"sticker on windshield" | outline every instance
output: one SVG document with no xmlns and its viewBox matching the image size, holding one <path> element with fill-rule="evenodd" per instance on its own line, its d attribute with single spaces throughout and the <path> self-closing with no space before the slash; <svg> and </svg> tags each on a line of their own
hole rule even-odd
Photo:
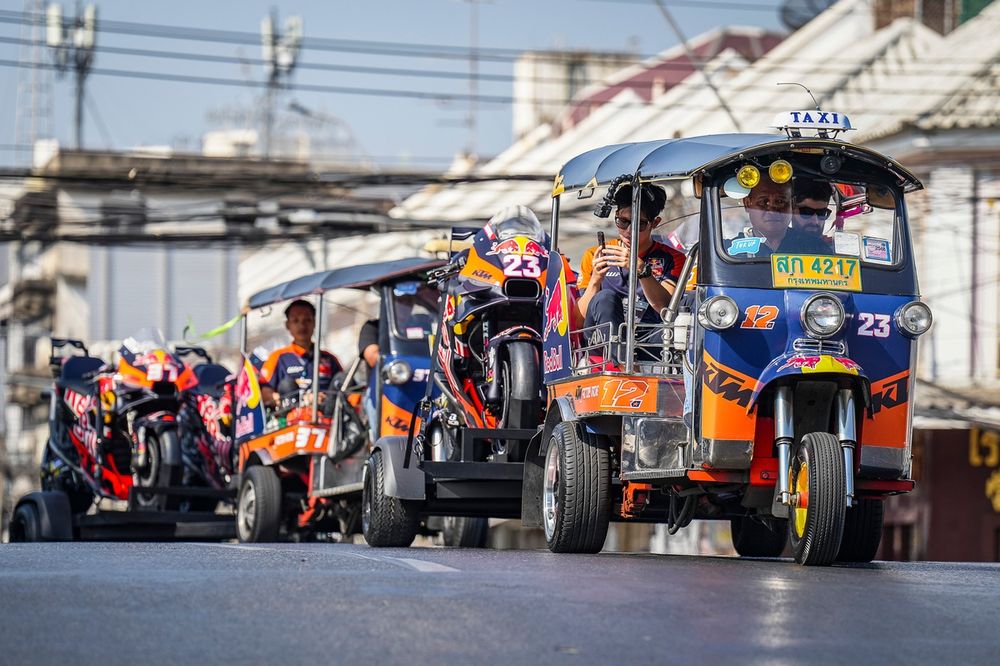
<svg viewBox="0 0 1000 666">
<path fill-rule="evenodd" d="M 841 255 L 860 256 L 861 250 L 860 235 L 855 233 L 837 231 L 833 233 L 833 240 L 834 250 L 836 254 Z"/>
<path fill-rule="evenodd" d="M 425 336 L 424 329 L 421 327 L 407 327 L 405 330 L 407 340 L 408 339 L 419 339 Z"/>
<path fill-rule="evenodd" d="M 732 240 L 728 251 L 729 255 L 734 256 L 741 254 L 755 255 L 759 252 L 763 239 L 759 237 L 747 237 L 745 238 L 736 238 Z"/>
<path fill-rule="evenodd" d="M 877 263 L 888 264 L 892 264 L 891 247 L 890 243 L 887 239 L 865 236 L 862 238 L 863 244 L 863 256 L 866 261 Z"/>
</svg>

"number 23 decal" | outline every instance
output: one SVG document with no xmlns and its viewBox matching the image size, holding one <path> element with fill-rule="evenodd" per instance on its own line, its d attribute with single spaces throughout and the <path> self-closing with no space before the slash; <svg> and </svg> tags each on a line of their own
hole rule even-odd
<svg viewBox="0 0 1000 666">
<path fill-rule="evenodd" d="M 504 265 L 504 275 L 508 276 L 534 278 L 540 277 L 541 273 L 541 269 L 538 257 L 527 255 L 507 254 L 502 256 L 502 262 Z"/>
<path fill-rule="evenodd" d="M 889 325 L 890 319 L 890 315 L 859 312 L 858 317 L 860 324 L 857 333 L 860 336 L 885 338 L 889 336 L 890 329 Z"/>
</svg>

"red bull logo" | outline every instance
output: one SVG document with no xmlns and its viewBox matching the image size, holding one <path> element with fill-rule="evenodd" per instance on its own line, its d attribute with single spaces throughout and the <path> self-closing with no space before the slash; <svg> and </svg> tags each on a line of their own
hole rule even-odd
<svg viewBox="0 0 1000 666">
<path fill-rule="evenodd" d="M 815 370 L 821 361 L 821 356 L 797 356 L 789 359 L 779 368 L 779 372 L 790 368 L 803 370 L 801 369 Z"/>
<path fill-rule="evenodd" d="M 255 409 L 260 402 L 261 398 L 260 388 L 256 376 L 256 370 L 249 361 L 245 359 L 243 370 L 238 376 L 235 388 L 235 395 L 237 411 L 241 411 L 244 408 Z"/>
<path fill-rule="evenodd" d="M 834 360 L 838 362 L 850 371 L 859 372 L 861 371 L 861 366 L 849 358 L 837 357 Z"/>
<path fill-rule="evenodd" d="M 545 317 L 543 331 L 543 341 L 547 340 L 550 332 L 565 335 L 568 326 L 566 314 L 567 304 L 565 280 L 564 276 L 560 276 L 552 290 L 547 287 L 545 294 Z"/>
<path fill-rule="evenodd" d="M 515 254 L 542 257 L 548 257 L 548 250 L 540 243 L 532 239 L 520 236 L 518 236 L 494 244 L 486 255 L 494 255 Z"/>
<path fill-rule="evenodd" d="M 522 250 L 517 238 L 512 238 L 494 244 L 486 255 L 518 254 L 522 254 Z"/>
<path fill-rule="evenodd" d="M 856 375 L 860 373 L 861 367 L 851 359 L 845 358 L 837 358 L 826 355 L 818 356 L 796 356 L 789 359 L 779 368 L 779 372 L 789 368 L 799 369 L 802 373 L 820 373 L 851 374 Z"/>
<path fill-rule="evenodd" d="M 533 240 L 529 239 L 524 244 L 522 254 L 523 254 L 541 257 L 547 257 L 549 252 L 539 243 Z"/>
</svg>

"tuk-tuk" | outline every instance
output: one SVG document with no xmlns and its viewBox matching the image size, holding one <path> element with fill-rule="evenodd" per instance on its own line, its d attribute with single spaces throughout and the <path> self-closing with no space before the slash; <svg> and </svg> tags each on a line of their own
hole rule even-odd
<svg viewBox="0 0 1000 666">
<path fill-rule="evenodd" d="M 836 138 L 851 125 L 842 113 L 807 111 L 779 115 L 775 125 L 786 134 L 729 134 L 606 146 L 576 156 L 555 176 L 550 236 L 557 247 L 561 198 L 627 183 L 632 185 L 631 221 L 639 219 L 642 187 L 665 186 L 697 214 L 697 242 L 689 245 L 676 289 L 656 324 L 638 321 L 636 269 L 629 272 L 627 310 L 620 330 L 572 330 L 564 275 L 551 275 L 544 347 L 548 409 L 543 431 L 526 457 L 522 519 L 526 525 L 543 526 L 549 548 L 556 552 L 595 552 L 601 550 L 610 520 L 667 523 L 671 534 L 694 519 L 731 520 L 734 548 L 742 556 L 779 556 L 788 544 L 797 562 L 808 565 L 872 561 L 879 547 L 885 497 L 911 491 L 911 435 L 917 338 L 931 327 L 931 311 L 920 301 L 904 196 L 922 187 L 916 177 L 889 157 Z M 636 267 L 639 225 L 632 224 L 629 266 Z M 820 202 L 800 196 L 807 190 Z"/>
<path fill-rule="evenodd" d="M 378 335 L 379 357 L 376 369 L 363 377 L 367 364 L 359 357 L 340 375 L 333 377 L 330 391 L 321 392 L 319 382 L 308 382 L 308 386 L 274 387 L 279 395 L 277 408 L 266 414 L 262 401 L 257 369 L 247 354 L 247 318 L 244 314 L 241 340 L 245 361 L 235 389 L 235 432 L 239 448 L 239 486 L 236 521 L 239 540 L 246 542 L 268 542 L 284 537 L 301 539 L 336 532 L 344 536 L 360 532 L 362 477 L 372 438 L 408 433 L 416 403 L 424 396 L 430 362 L 429 338 L 437 307 L 437 292 L 426 285 L 426 273 L 444 263 L 437 260 L 416 257 L 318 272 L 269 288 L 250 297 L 245 313 L 296 299 L 313 298 L 316 310 L 314 350 L 324 334 L 325 292 L 341 289 L 373 291 L 380 297 Z M 319 366 L 321 354 L 313 354 L 313 377 L 321 376 Z"/>
</svg>

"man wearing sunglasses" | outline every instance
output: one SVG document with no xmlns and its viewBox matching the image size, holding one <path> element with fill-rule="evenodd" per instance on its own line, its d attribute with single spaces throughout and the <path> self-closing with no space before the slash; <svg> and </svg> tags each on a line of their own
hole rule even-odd
<svg viewBox="0 0 1000 666">
<path fill-rule="evenodd" d="M 825 224 L 831 214 L 830 201 L 833 195 L 832 188 L 829 183 L 810 179 L 796 179 L 794 186 L 794 195 L 792 225 L 795 229 L 818 237 L 822 237 Z"/>
<path fill-rule="evenodd" d="M 632 228 L 632 187 L 624 184 L 615 193 L 615 223 L 618 230 L 618 239 L 608 241 L 604 247 L 596 245 L 588 249 L 582 257 L 579 284 L 586 287 L 577 303 L 586 327 L 610 323 L 614 331 L 624 321 L 629 275 L 628 267 Z M 641 195 L 638 246 L 637 277 L 639 282 L 636 303 L 636 313 L 643 323 L 657 323 L 661 321 L 658 313 L 667 306 L 684 262 L 684 254 L 652 238 L 653 232 L 661 222 L 660 214 L 666 202 L 666 192 L 659 186 L 643 185 Z"/>
</svg>

